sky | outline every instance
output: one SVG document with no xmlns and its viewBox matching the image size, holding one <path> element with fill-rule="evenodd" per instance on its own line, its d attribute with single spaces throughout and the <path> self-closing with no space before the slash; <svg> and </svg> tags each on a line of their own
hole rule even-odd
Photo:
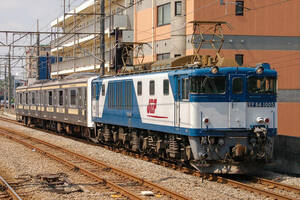
<svg viewBox="0 0 300 200">
<path fill-rule="evenodd" d="M 50 31 L 50 22 L 63 14 L 63 0 L 0 0 L 0 31 L 10 31 L 14 30 L 21 31 L 36 31 L 37 23 L 37 19 L 39 19 L 39 23 L 40 31 Z M 85 0 L 66 0 L 66 6 L 70 1 L 71 9 L 84 1 Z M 8 53 L 8 49 L 0 47 L 0 56 Z M 21 49 L 16 49 L 16 53 L 21 53 L 25 51 Z M 4 39 L 0 37 L 0 41 L 4 41 Z M 4 61 L 0 60 L 0 65 Z M 3 71 L 2 66 L 0 66 L 1 71 Z M 16 70 L 12 73 L 16 73 Z"/>
</svg>

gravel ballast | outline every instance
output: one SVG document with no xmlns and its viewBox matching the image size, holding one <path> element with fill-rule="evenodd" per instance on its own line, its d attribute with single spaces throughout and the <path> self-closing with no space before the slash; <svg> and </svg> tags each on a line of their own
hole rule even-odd
<svg viewBox="0 0 300 200">
<path fill-rule="evenodd" d="M 190 175 L 163 167 L 152 163 L 137 159 L 107 150 L 101 147 L 87 144 L 70 139 L 36 130 L 31 129 L 21 126 L 14 125 L 15 129 L 34 137 L 41 139 L 54 144 L 68 149 L 72 151 L 86 155 L 98 160 L 105 162 L 113 166 L 137 175 L 142 178 L 149 180 L 186 196 L 192 199 L 266 199 L 262 196 L 258 196 L 249 192 L 223 184 L 209 181 Z M 8 127 L 12 127 L 10 123 L 2 124 Z M 296 181 L 300 182 L 300 179 Z M 30 165 L 28 165 L 29 169 Z"/>
</svg>

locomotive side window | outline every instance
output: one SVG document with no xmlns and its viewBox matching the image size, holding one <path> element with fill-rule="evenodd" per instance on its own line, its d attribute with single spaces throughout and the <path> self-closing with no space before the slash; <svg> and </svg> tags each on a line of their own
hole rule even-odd
<svg viewBox="0 0 300 200">
<path fill-rule="evenodd" d="M 39 92 L 38 91 L 34 92 L 36 93 L 35 97 L 36 101 L 37 106 L 40 102 L 38 101 L 40 100 L 39 96 Z"/>
<path fill-rule="evenodd" d="M 92 98 L 95 99 L 96 99 L 96 84 L 93 84 L 92 94 Z"/>
<path fill-rule="evenodd" d="M 44 92 L 42 90 L 40 93 L 40 105 L 43 105 L 44 103 L 44 94 L 43 96 Z"/>
<path fill-rule="evenodd" d="M 233 92 L 235 94 L 242 94 L 243 92 L 243 79 L 241 78 L 234 78 L 232 82 Z"/>
<path fill-rule="evenodd" d="M 226 77 L 224 76 L 208 77 L 210 76 L 197 76 L 191 78 L 191 93 L 202 94 L 225 94 L 226 88 Z"/>
<path fill-rule="evenodd" d="M 156 81 L 152 80 L 150 82 L 149 88 L 150 86 L 149 90 L 149 94 L 151 95 L 155 95 L 155 82 Z"/>
<path fill-rule="evenodd" d="M 64 104 L 64 97 L 63 99 L 64 96 L 63 91 L 58 91 L 58 102 L 59 106 L 63 106 Z"/>
<path fill-rule="evenodd" d="M 72 106 L 76 105 L 76 90 L 70 90 L 70 105 Z"/>
<path fill-rule="evenodd" d="M 182 80 L 182 99 L 189 99 L 189 79 L 185 78 L 183 79 Z"/>
<path fill-rule="evenodd" d="M 141 96 L 142 94 L 142 81 L 138 81 L 137 84 L 137 92 L 138 96 Z"/>
<path fill-rule="evenodd" d="M 105 84 L 102 84 L 102 96 L 105 96 Z"/>
<path fill-rule="evenodd" d="M 164 80 L 163 81 L 163 93 L 165 96 L 169 95 L 169 81 L 170 80 L 166 79 Z"/>
<path fill-rule="evenodd" d="M 53 100 L 52 91 L 48 91 L 48 105 L 53 105 Z"/>
</svg>

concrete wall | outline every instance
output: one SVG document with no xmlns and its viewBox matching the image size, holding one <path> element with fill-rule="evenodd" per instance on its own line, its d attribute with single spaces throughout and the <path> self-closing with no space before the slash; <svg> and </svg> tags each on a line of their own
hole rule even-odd
<svg viewBox="0 0 300 200">
<path fill-rule="evenodd" d="M 274 157 L 275 165 L 271 167 L 270 168 L 270 169 L 283 173 L 300 175 L 300 138 L 295 137 L 278 135 L 275 140 Z"/>
</svg>

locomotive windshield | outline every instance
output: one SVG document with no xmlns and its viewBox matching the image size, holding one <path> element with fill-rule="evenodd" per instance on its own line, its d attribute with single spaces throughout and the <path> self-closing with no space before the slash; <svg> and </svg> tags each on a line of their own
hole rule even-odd
<svg viewBox="0 0 300 200">
<path fill-rule="evenodd" d="M 248 78 L 248 92 L 251 94 L 275 94 L 276 92 L 276 78 L 274 77 L 257 77 L 253 76 Z"/>
<path fill-rule="evenodd" d="M 204 94 L 224 94 L 226 90 L 226 77 L 224 76 L 213 76 L 215 77 L 207 76 L 197 76 L 195 77 L 191 77 L 191 93 Z"/>
</svg>

